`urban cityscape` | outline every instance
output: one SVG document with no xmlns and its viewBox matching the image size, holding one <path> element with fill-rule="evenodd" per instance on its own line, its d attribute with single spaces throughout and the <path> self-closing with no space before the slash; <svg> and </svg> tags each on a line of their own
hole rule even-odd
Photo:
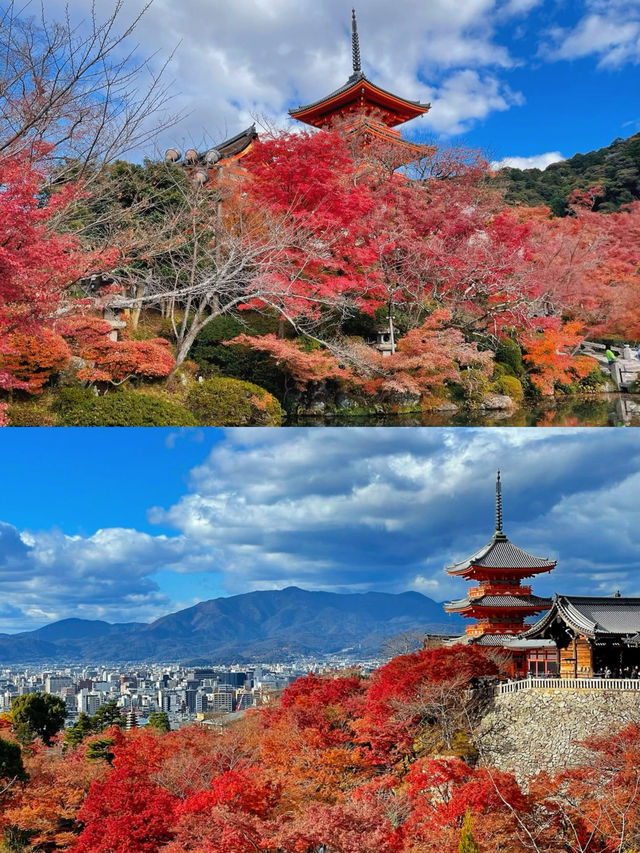
<svg viewBox="0 0 640 853">
<path fill-rule="evenodd" d="M 361 661 L 334 656 L 329 659 L 306 658 L 290 663 L 259 663 L 248 666 L 187 666 L 179 664 L 144 664 L 49 667 L 26 666 L 0 669 L 0 714 L 9 712 L 15 697 L 35 693 L 43 693 L 59 697 L 65 702 L 67 714 L 64 727 L 71 727 L 83 712 L 92 717 L 101 707 L 114 702 L 127 726 L 144 726 L 152 713 L 165 712 L 172 730 L 196 723 L 208 726 L 219 726 L 236 720 L 248 709 L 262 707 L 274 702 L 290 684 L 311 672 L 320 674 L 349 670 L 365 675 L 380 665 L 382 659 Z"/>
</svg>

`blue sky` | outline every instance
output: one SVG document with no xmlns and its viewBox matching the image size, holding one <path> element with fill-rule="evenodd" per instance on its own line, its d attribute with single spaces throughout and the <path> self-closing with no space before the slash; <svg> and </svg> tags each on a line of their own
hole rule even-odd
<svg viewBox="0 0 640 853">
<path fill-rule="evenodd" d="M 483 148 L 494 162 L 510 158 L 532 158 L 533 165 L 588 151 L 640 130 L 640 87 L 637 82 L 640 58 L 640 0 L 431 0 L 427 3 L 408 0 L 361 0 L 357 3 L 364 70 L 371 79 L 405 97 L 432 102 L 431 114 L 408 125 L 409 135 Z M 351 71 L 350 32 L 351 3 L 346 0 L 224 0 L 155 0 L 135 33 L 142 55 L 158 51 L 157 63 L 176 49 L 167 73 L 175 96 L 173 107 L 188 113 L 184 120 L 158 140 L 158 154 L 168 145 L 204 147 L 244 128 L 257 117 L 283 127 L 288 108 L 323 96 L 344 83 Z M 85 0 L 69 0 L 72 15 L 80 21 L 86 10 Z M 124 0 L 123 21 L 140 7 L 142 0 Z M 62 13 L 63 0 L 48 0 L 47 9 L 51 19 Z M 99 13 L 104 15 L 113 8 L 113 0 L 96 0 Z"/>
<path fill-rule="evenodd" d="M 503 469 L 506 534 L 521 547 L 560 561 L 553 574 L 534 583 L 539 595 L 559 591 L 588 594 L 640 594 L 640 430 L 543 429 L 351 429 L 207 430 L 121 429 L 117 430 L 3 429 L 0 435 L 4 479 L 0 505 L 0 632 L 14 632 L 70 616 L 142 622 L 210 597 L 292 585 L 345 592 L 371 590 L 398 592 L 413 588 L 437 600 L 462 596 L 466 584 L 448 577 L 442 567 L 469 555 L 489 539 L 493 531 L 495 469 Z"/>
</svg>

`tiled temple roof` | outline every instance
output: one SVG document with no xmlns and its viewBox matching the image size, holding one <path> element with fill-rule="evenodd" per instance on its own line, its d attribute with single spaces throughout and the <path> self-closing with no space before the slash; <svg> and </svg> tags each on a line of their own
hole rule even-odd
<svg viewBox="0 0 640 853">
<path fill-rule="evenodd" d="M 557 621 L 563 622 L 578 634 L 594 639 L 608 635 L 635 635 L 640 633 L 640 598 L 608 597 L 589 597 L 556 595 L 553 600 L 551 609 L 523 634 L 523 637 L 535 638 L 543 636 L 550 627 Z"/>
<path fill-rule="evenodd" d="M 552 570 L 557 562 L 545 558 L 537 557 L 516 546 L 503 533 L 496 533 L 489 543 L 465 560 L 447 567 L 447 571 L 451 574 L 462 574 L 472 566 L 477 566 L 490 568 L 531 569 Z"/>
<path fill-rule="evenodd" d="M 515 608 L 521 606 L 528 608 L 534 607 L 545 608 L 550 607 L 552 603 L 551 599 L 541 597 L 534 595 L 527 595 L 517 596 L 508 594 L 506 595 L 486 595 L 472 599 L 466 598 L 446 603 L 444 607 L 448 610 L 461 610 L 470 607 L 509 608 Z"/>
</svg>

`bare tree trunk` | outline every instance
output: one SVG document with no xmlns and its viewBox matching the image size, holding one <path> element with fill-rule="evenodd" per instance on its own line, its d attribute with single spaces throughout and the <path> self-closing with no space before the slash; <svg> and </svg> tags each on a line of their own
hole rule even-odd
<svg viewBox="0 0 640 853">
<path fill-rule="evenodd" d="M 142 307 L 142 301 L 137 301 L 135 306 L 132 311 L 131 318 L 131 323 L 133 330 L 138 328 Z M 136 300 L 141 300 L 144 294 L 145 288 L 145 282 L 141 282 L 136 285 L 135 295 Z"/>
</svg>

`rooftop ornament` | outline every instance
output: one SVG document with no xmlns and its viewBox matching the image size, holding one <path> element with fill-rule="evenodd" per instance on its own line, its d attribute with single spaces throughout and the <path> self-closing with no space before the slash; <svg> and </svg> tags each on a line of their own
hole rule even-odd
<svg viewBox="0 0 640 853">
<path fill-rule="evenodd" d="M 352 47 L 353 69 L 353 76 L 354 78 L 362 76 L 361 54 L 360 51 L 359 36 L 357 26 L 356 12 L 354 7 L 352 10 Z"/>
</svg>

